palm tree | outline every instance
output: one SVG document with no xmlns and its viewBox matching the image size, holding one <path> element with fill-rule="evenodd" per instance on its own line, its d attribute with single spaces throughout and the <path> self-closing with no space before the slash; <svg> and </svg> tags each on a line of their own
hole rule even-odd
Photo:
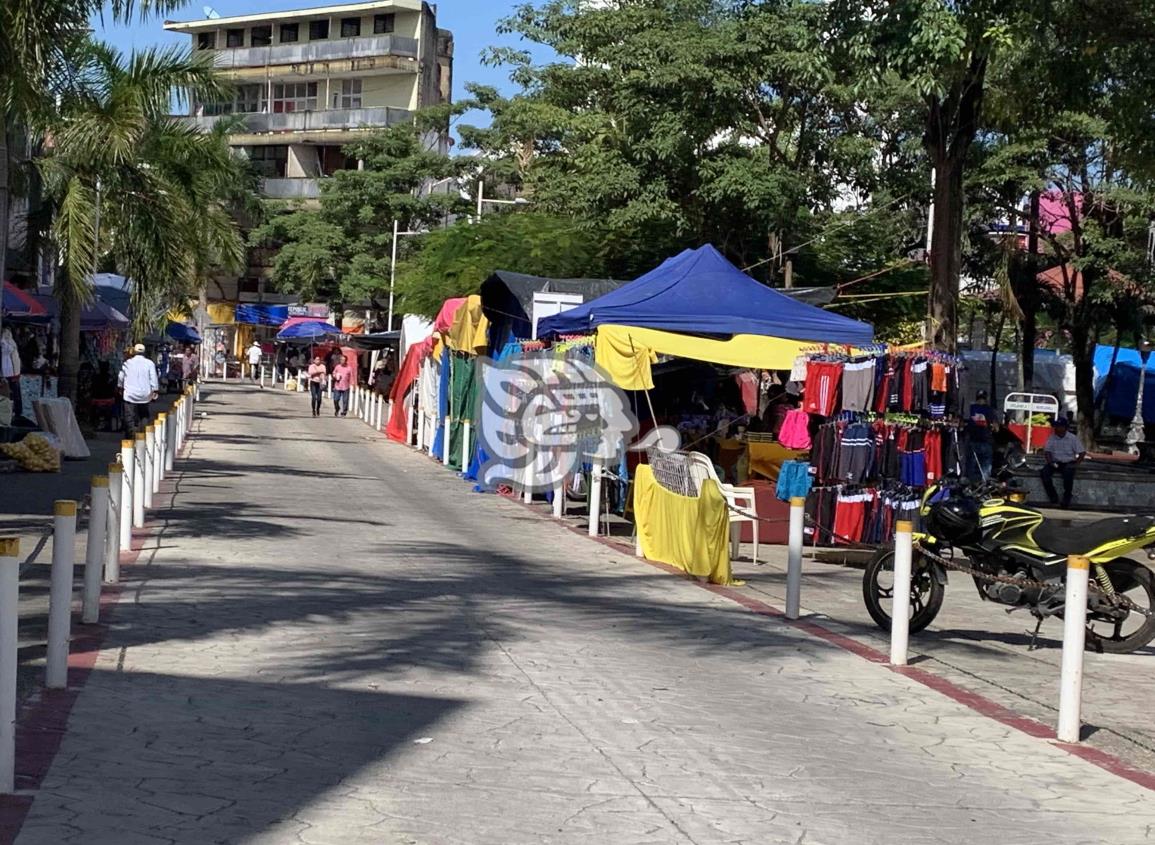
<svg viewBox="0 0 1155 845">
<path fill-rule="evenodd" d="M 75 79 L 62 98 L 55 119 L 48 124 L 48 150 L 37 162 L 56 212 L 51 234 L 62 258 L 56 289 L 61 318 L 59 394 L 73 397 L 79 360 L 79 313 L 92 292 L 91 276 L 100 261 L 108 261 L 134 282 L 133 303 L 136 333 L 143 334 L 171 307 L 195 295 L 208 268 L 215 266 L 240 267 L 245 245 L 227 204 L 236 188 L 238 164 L 221 133 L 205 134 L 168 116 L 174 89 L 207 101 L 223 97 L 229 87 L 214 71 L 210 61 L 178 49 L 151 49 L 125 56 L 107 45 L 90 41 L 77 54 Z"/>
</svg>

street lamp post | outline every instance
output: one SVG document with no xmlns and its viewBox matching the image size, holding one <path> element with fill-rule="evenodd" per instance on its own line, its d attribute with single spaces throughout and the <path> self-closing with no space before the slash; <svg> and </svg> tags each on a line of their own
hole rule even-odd
<svg viewBox="0 0 1155 845">
<path fill-rule="evenodd" d="M 480 179 L 478 183 L 477 200 L 477 213 L 476 218 L 479 222 L 483 212 L 483 206 L 486 204 L 523 206 L 532 204 L 531 201 L 523 197 L 518 197 L 512 200 L 504 199 L 488 199 L 484 197 L 484 181 Z"/>
<path fill-rule="evenodd" d="M 1143 414 L 1143 408 L 1145 381 L 1149 359 L 1152 351 L 1152 344 L 1148 341 L 1143 341 L 1139 347 L 1142 365 L 1140 374 L 1135 412 L 1126 439 L 1130 454 L 1140 455 L 1140 444 L 1145 443 L 1145 424 Z"/>
<path fill-rule="evenodd" d="M 417 231 L 399 230 L 399 220 L 395 219 L 393 223 L 393 237 L 392 241 L 388 309 L 388 332 L 393 330 L 394 301 L 395 291 L 395 275 L 397 259 L 398 243 L 399 237 L 423 234 Z"/>
</svg>

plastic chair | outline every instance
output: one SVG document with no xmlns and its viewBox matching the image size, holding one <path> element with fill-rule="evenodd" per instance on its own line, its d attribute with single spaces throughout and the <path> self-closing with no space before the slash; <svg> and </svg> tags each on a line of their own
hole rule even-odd
<svg viewBox="0 0 1155 845">
<path fill-rule="evenodd" d="M 759 522 L 757 518 L 755 491 L 753 487 L 741 487 L 722 482 L 718 477 L 713 463 L 705 454 L 691 451 L 688 455 L 691 475 L 699 489 L 702 481 L 711 480 L 717 484 L 727 504 L 731 535 L 731 559 L 736 558 L 739 551 L 741 523 L 748 523 L 752 524 L 753 546 L 753 561 L 756 565 L 759 541 Z"/>
</svg>

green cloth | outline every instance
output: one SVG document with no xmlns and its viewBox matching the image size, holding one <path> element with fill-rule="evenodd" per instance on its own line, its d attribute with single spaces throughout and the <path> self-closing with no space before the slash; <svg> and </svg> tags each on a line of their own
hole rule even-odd
<svg viewBox="0 0 1155 845">
<path fill-rule="evenodd" d="M 459 353 L 451 353 L 451 368 L 449 405 L 450 409 L 450 458 L 448 466 L 456 471 L 465 471 L 476 446 L 477 405 L 479 396 L 479 387 L 476 373 L 477 367 L 476 358 Z M 470 431 L 466 464 L 462 467 L 462 441 L 464 433 L 464 423 L 467 419 L 470 423 Z"/>
</svg>

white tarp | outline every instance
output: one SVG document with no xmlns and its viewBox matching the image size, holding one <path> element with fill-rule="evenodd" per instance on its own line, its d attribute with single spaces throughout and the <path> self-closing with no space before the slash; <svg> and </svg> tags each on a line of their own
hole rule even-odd
<svg viewBox="0 0 1155 845">
<path fill-rule="evenodd" d="M 991 400 L 1001 409 L 1003 400 L 1009 393 L 1024 391 L 1034 393 L 1052 395 L 1058 400 L 1060 407 L 1073 415 L 1077 407 L 1075 389 L 1075 370 L 1072 358 L 1049 350 L 1036 350 L 1034 357 L 1034 376 L 1032 387 L 1020 388 L 1018 384 L 1018 354 L 1006 352 L 998 353 L 996 365 L 996 389 L 992 391 L 990 372 L 992 352 L 986 351 L 966 351 L 962 353 L 964 367 L 961 380 L 963 402 L 964 409 L 972 403 L 978 390 L 986 390 Z"/>
</svg>

